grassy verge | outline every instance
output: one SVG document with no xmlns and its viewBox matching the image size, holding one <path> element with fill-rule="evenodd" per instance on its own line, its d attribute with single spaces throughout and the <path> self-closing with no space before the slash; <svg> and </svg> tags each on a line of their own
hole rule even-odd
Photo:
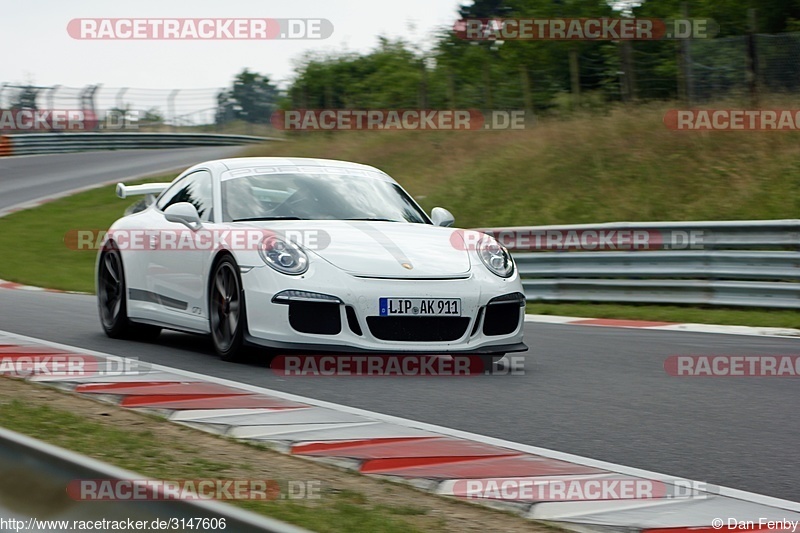
<svg viewBox="0 0 800 533">
<path fill-rule="evenodd" d="M 527 312 L 534 314 L 596 318 L 630 319 L 635 320 L 692 323 L 791 328 L 800 329 L 800 315 L 795 311 L 789 310 L 725 308 L 711 308 L 676 306 L 637 305 L 594 303 L 528 303 Z"/>
<path fill-rule="evenodd" d="M 543 532 L 551 529 L 510 514 L 424 493 L 406 486 L 373 479 L 295 457 L 283 455 L 264 447 L 233 441 L 174 424 L 161 419 L 64 393 L 48 387 L 0 377 L 0 420 L 4 427 L 150 477 L 161 479 L 239 479 L 276 480 L 284 493 L 288 480 L 319 481 L 320 497 L 316 499 L 278 499 L 271 501 L 231 501 L 235 505 L 319 532 L 362 531 L 393 533 L 423 531 L 526 531 Z"/>
<path fill-rule="evenodd" d="M 629 221 L 654 221 L 796 218 L 800 208 L 800 132 L 723 132 L 711 133 L 669 131 L 663 123 L 664 114 L 677 103 L 610 108 L 601 113 L 544 118 L 530 130 L 446 132 L 312 132 L 292 136 L 292 143 L 275 143 L 249 148 L 248 155 L 289 155 L 345 159 L 375 165 L 393 176 L 428 208 L 439 204 L 453 211 L 459 227 L 476 227 Z M 737 107 L 720 102 L 715 108 Z"/>
<path fill-rule="evenodd" d="M 97 250 L 76 250 L 66 246 L 65 237 L 71 230 L 105 230 L 124 213 L 124 209 L 138 199 L 120 200 L 115 196 L 115 185 L 98 188 L 55 200 L 33 209 L 16 212 L 0 219 L 0 249 L 7 251 L 0 262 L 0 279 L 26 284 L 64 290 L 94 292 L 93 274 Z M 175 175 L 150 178 L 142 181 L 171 181 Z"/>
</svg>

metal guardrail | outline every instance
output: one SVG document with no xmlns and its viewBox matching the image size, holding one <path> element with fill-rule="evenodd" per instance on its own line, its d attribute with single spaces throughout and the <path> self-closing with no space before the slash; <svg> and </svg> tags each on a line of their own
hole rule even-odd
<svg viewBox="0 0 800 533">
<path fill-rule="evenodd" d="M 199 146 L 215 146 L 242 145 L 284 140 L 279 138 L 237 135 L 186 133 L 38 133 L 5 135 L 0 138 L 0 156 L 44 154 L 104 150 L 181 148 Z"/>
<path fill-rule="evenodd" d="M 767 220 L 761 221 L 629 223 L 590 225 L 548 226 L 484 229 L 510 248 L 518 266 L 528 300 L 676 304 L 800 309 L 800 220 Z M 590 235 L 612 232 L 639 232 L 644 245 L 636 247 L 625 245 L 618 233 L 603 246 L 581 246 L 580 241 L 589 231 Z M 688 244 L 687 235 L 692 235 L 692 245 Z"/>
<path fill-rule="evenodd" d="M 31 529 L 58 531 L 73 531 L 73 521 L 125 521 L 129 519 L 150 523 L 154 520 L 185 519 L 225 519 L 225 530 L 246 533 L 309 533 L 307 530 L 219 502 L 195 500 L 128 501 L 75 501 L 68 496 L 66 488 L 71 481 L 79 479 L 143 480 L 143 477 L 78 454 L 45 443 L 0 427 L 0 515 L 6 520 L 21 520 L 23 524 L 30 524 L 29 520 L 38 520 Z M 65 529 L 55 524 L 60 521 L 67 521 L 70 525 Z"/>
<path fill-rule="evenodd" d="M 497 228 L 481 229 L 501 239 L 510 251 L 524 251 L 531 248 L 524 245 L 533 241 L 532 236 L 543 235 L 553 232 L 567 235 L 569 232 L 606 231 L 634 231 L 647 233 L 655 249 L 664 249 L 664 245 L 669 245 L 673 251 L 684 245 L 680 241 L 694 234 L 703 250 L 767 249 L 800 251 L 800 219 L 784 219 L 782 220 L 667 222 L 619 222 L 599 224 Z M 516 246 L 515 240 L 520 237 L 523 247 Z"/>
</svg>

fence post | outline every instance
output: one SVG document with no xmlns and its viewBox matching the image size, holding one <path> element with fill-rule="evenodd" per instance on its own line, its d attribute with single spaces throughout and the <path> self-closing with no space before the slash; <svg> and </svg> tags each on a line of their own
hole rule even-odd
<svg viewBox="0 0 800 533">
<path fill-rule="evenodd" d="M 569 52 L 569 62 L 571 86 L 573 108 L 580 104 L 580 76 L 579 63 L 578 50 L 574 45 Z"/>
<path fill-rule="evenodd" d="M 749 91 L 751 107 L 757 108 L 759 104 L 758 77 L 758 63 L 757 46 L 756 42 L 757 38 L 757 11 L 754 7 L 748 10 L 747 60 L 747 73 L 746 77 Z"/>
<path fill-rule="evenodd" d="M 679 96 L 687 105 L 691 106 L 694 100 L 694 95 L 692 75 L 691 42 L 689 38 L 679 39 L 679 69 L 678 92 Z M 689 18 L 688 4 L 683 2 L 681 8 L 682 16 L 685 21 Z"/>
<path fill-rule="evenodd" d="M 452 67 L 448 66 L 447 71 L 447 97 L 450 109 L 456 109 L 456 104 L 455 81 L 453 72 Z"/>
<path fill-rule="evenodd" d="M 118 110 L 122 111 L 122 129 L 127 128 L 128 111 L 127 107 L 124 103 L 124 96 L 128 89 L 127 87 L 122 87 L 117 93 L 115 97 L 116 105 Z M 107 125 L 109 120 L 106 120 Z"/>
<path fill-rule="evenodd" d="M 490 63 L 488 57 L 483 63 L 483 72 L 484 94 L 484 108 L 489 110 L 493 109 L 493 100 L 491 82 L 491 72 Z"/>
<path fill-rule="evenodd" d="M 172 132 L 176 131 L 176 118 L 175 109 L 174 102 L 175 104 L 175 99 L 180 90 L 176 89 L 171 91 L 168 97 L 167 103 L 168 107 L 168 114 L 170 118 L 171 128 Z"/>
<path fill-rule="evenodd" d="M 97 85 L 90 85 L 81 90 L 79 97 L 80 98 L 81 108 L 84 112 L 89 111 L 94 122 L 94 128 L 95 130 L 99 128 L 99 120 L 96 120 L 97 116 L 95 104 L 95 94 L 101 85 Z"/>
<path fill-rule="evenodd" d="M 51 110 L 55 109 L 54 102 L 54 98 L 55 94 L 59 89 L 62 86 L 58 85 L 53 85 L 55 86 L 50 87 L 47 97 L 48 103 L 48 108 Z"/>
<path fill-rule="evenodd" d="M 419 91 L 419 105 L 420 109 L 427 109 L 428 105 L 428 74 L 424 58 L 420 62 L 421 75 Z"/>
<path fill-rule="evenodd" d="M 625 40 L 620 43 L 622 71 L 623 78 L 622 83 L 622 89 L 623 101 L 629 102 L 637 100 L 637 94 L 635 76 L 632 45 L 631 41 Z"/>
<path fill-rule="evenodd" d="M 519 66 L 523 96 L 523 101 L 526 119 L 532 116 L 533 110 L 533 103 L 532 99 L 530 77 L 526 65 L 520 61 Z"/>
</svg>

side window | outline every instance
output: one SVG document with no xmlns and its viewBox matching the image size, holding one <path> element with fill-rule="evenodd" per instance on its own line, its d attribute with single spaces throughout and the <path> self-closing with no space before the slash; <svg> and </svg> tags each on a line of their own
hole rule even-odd
<svg viewBox="0 0 800 533">
<path fill-rule="evenodd" d="M 170 202 L 173 197 L 181 191 L 186 183 L 187 177 L 184 178 L 168 187 L 165 192 L 161 195 L 156 203 L 156 207 L 162 212 Z"/>
<path fill-rule="evenodd" d="M 208 171 L 202 170 L 193 173 L 185 177 L 168 189 L 157 202 L 157 208 L 162 211 L 173 204 L 181 202 L 189 202 L 195 206 L 201 219 L 207 222 L 213 219 L 212 179 Z"/>
</svg>

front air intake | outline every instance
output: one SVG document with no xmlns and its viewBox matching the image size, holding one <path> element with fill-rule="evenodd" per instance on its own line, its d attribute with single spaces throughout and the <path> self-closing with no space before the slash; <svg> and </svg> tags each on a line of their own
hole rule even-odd
<svg viewBox="0 0 800 533">
<path fill-rule="evenodd" d="M 486 307 L 483 328 L 484 335 L 491 336 L 507 335 L 516 331 L 524 314 L 525 298 L 521 293 L 513 293 L 494 298 L 490 301 Z"/>
<path fill-rule="evenodd" d="M 381 340 L 407 342 L 435 342 L 454 341 L 464 336 L 470 320 L 468 317 L 425 317 L 413 316 L 409 317 L 397 316 L 372 316 L 367 318 L 367 323 L 370 331 L 374 337 Z"/>
<path fill-rule="evenodd" d="M 302 333 L 325 335 L 335 335 L 341 332 L 342 327 L 341 320 L 340 305 L 337 303 L 326 303 L 295 301 L 292 301 L 288 304 L 289 310 L 288 315 L 290 324 L 293 329 Z"/>
<path fill-rule="evenodd" d="M 355 334 L 359 336 L 363 336 L 362 330 L 357 318 L 354 308 L 351 306 L 346 306 L 346 316 L 349 328 Z"/>
</svg>

